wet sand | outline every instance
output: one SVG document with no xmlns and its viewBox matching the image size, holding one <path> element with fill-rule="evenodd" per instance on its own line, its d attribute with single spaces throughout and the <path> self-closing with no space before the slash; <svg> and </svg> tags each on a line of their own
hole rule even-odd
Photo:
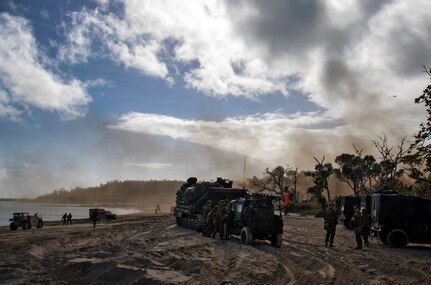
<svg viewBox="0 0 431 285">
<path fill-rule="evenodd" d="M 413 245 L 400 249 L 391 248 L 380 243 L 374 238 L 371 242 L 371 246 L 361 251 L 354 250 L 355 240 L 352 232 L 339 225 L 336 232 L 335 248 L 324 247 L 324 233 L 321 219 L 290 216 L 284 218 L 285 223 L 282 248 L 278 249 L 271 247 L 268 242 L 257 241 L 251 246 L 241 245 L 237 237 L 227 241 L 203 237 L 200 233 L 177 227 L 172 215 L 147 216 L 139 214 L 118 217 L 116 221 L 98 223 L 95 229 L 88 220 L 75 220 L 73 225 L 63 226 L 60 221 L 46 223 L 43 229 L 20 230 L 11 233 L 8 227 L 0 227 L 0 284 L 7 284 L 431 284 L 431 245 Z"/>
</svg>

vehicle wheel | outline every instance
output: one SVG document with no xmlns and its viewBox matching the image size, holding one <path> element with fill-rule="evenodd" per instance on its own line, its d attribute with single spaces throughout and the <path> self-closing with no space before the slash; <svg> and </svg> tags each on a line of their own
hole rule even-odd
<svg viewBox="0 0 431 285">
<path fill-rule="evenodd" d="M 387 236 L 387 240 L 388 244 L 394 247 L 404 247 L 408 242 L 408 236 L 406 232 L 400 229 L 394 229 L 390 231 Z"/>
<path fill-rule="evenodd" d="M 35 227 L 39 228 L 42 228 L 43 226 L 43 220 L 39 220 L 37 226 Z"/>
<path fill-rule="evenodd" d="M 274 247 L 280 248 L 282 244 L 282 234 L 274 234 L 272 235 L 271 236 L 271 245 Z"/>
<path fill-rule="evenodd" d="M 241 231 L 241 244 L 249 245 L 252 244 L 253 240 L 253 237 L 251 231 L 249 227 L 243 227 Z"/>
<path fill-rule="evenodd" d="M 17 224 L 14 222 L 13 221 L 10 225 L 10 229 L 13 231 L 17 230 L 18 228 Z"/>
</svg>

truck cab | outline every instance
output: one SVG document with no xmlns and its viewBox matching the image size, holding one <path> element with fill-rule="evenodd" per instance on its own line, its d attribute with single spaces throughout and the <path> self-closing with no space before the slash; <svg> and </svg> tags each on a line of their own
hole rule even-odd
<svg viewBox="0 0 431 285">
<path fill-rule="evenodd" d="M 242 244 L 251 244 L 255 238 L 256 239 L 269 240 L 274 247 L 281 247 L 283 230 L 283 222 L 280 210 L 278 214 L 275 213 L 275 202 L 281 198 L 267 195 L 258 195 L 254 194 L 243 198 L 239 198 L 231 202 L 229 216 L 225 225 L 224 235 L 239 235 Z"/>
</svg>

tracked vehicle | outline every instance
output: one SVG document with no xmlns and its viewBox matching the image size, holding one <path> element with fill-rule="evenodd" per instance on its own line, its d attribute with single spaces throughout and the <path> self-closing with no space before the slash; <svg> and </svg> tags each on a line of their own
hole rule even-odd
<svg viewBox="0 0 431 285">
<path fill-rule="evenodd" d="M 174 209 L 174 215 L 178 226 L 200 231 L 202 229 L 201 218 L 201 210 L 208 200 L 210 200 L 214 203 L 218 203 L 219 201 L 228 199 L 231 200 L 246 196 L 246 189 L 232 188 L 233 182 L 227 179 L 217 178 L 216 182 L 197 182 L 197 178 L 191 176 L 181 187 L 176 194 L 176 205 Z"/>
<path fill-rule="evenodd" d="M 13 213 L 13 218 L 9 219 L 10 223 L 11 221 L 10 228 L 13 232 L 14 231 L 18 229 L 20 226 L 23 230 L 27 229 L 31 229 L 34 225 L 38 228 L 42 228 L 43 226 L 43 219 L 37 215 L 39 214 L 37 213 L 36 213 L 32 216 L 30 216 L 28 212 L 20 212 L 16 213 Z"/>
</svg>

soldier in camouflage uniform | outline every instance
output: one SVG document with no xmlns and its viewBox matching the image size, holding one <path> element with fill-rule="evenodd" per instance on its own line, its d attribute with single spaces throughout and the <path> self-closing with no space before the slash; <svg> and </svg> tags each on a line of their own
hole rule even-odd
<svg viewBox="0 0 431 285">
<path fill-rule="evenodd" d="M 209 212 L 210 212 L 212 205 L 212 201 L 210 200 L 208 200 L 206 204 L 207 205 L 204 205 L 201 211 L 201 217 L 202 231 L 202 235 L 204 235 L 206 230 L 208 226 L 206 223 L 206 220 Z"/>
<path fill-rule="evenodd" d="M 361 222 L 362 218 L 360 212 L 360 207 L 359 205 L 355 205 L 354 208 L 355 212 L 353 218 L 352 217 L 353 227 L 354 231 L 357 245 L 358 246 L 354 249 L 360 250 L 358 249 L 362 249 L 362 235 L 361 237 L 362 227 Z"/>
<path fill-rule="evenodd" d="M 336 230 L 336 226 L 338 223 L 338 216 L 335 209 L 334 208 L 334 204 L 335 203 L 331 202 L 329 204 L 329 208 L 325 211 L 324 216 L 324 227 L 326 231 L 325 245 L 328 246 L 328 241 L 329 243 L 330 248 L 331 247 L 335 246 L 333 244 Z"/>
<path fill-rule="evenodd" d="M 209 212 L 206 219 L 206 224 L 207 226 L 203 234 L 204 235 L 209 237 L 212 233 L 214 229 L 214 220 L 216 212 L 218 208 L 218 205 L 214 205 L 214 206 Z"/>
<path fill-rule="evenodd" d="M 226 211 L 225 202 L 222 200 L 220 200 L 217 208 L 213 222 L 214 226 L 213 231 L 211 234 L 214 239 L 215 237 L 215 236 L 218 232 L 219 234 L 221 239 L 223 239 L 223 226 L 222 221 L 226 213 Z"/>
</svg>

